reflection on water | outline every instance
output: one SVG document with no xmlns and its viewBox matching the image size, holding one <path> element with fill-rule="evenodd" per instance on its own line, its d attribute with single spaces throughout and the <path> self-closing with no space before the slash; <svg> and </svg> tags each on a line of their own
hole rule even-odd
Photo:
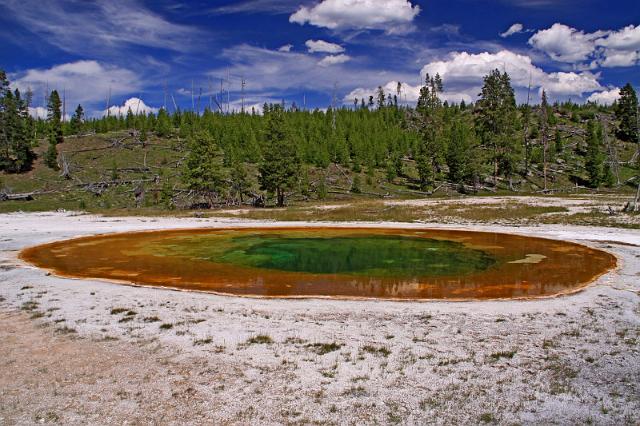
<svg viewBox="0 0 640 426">
<path fill-rule="evenodd" d="M 243 295 L 282 297 L 326 296 L 412 299 L 477 299 L 539 297 L 575 291 L 614 266 L 617 260 L 610 254 L 573 243 L 503 234 L 439 230 L 371 229 L 357 228 L 275 228 L 269 229 L 184 230 L 117 234 L 63 241 L 27 249 L 20 254 L 23 259 L 66 276 L 103 278 L 149 285 Z"/>
</svg>

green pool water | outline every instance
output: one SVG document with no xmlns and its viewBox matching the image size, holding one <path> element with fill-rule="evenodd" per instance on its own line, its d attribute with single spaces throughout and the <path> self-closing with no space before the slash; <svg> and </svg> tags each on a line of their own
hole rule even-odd
<svg viewBox="0 0 640 426">
<path fill-rule="evenodd" d="M 506 234 L 452 230 L 374 228 L 282 227 L 274 228 L 189 229 L 101 235 L 51 243 L 26 249 L 20 255 L 22 259 L 65 276 L 109 279 L 133 284 L 241 295 L 268 297 L 327 297 L 401 299 L 437 299 L 458 300 L 539 297 L 573 292 L 584 287 L 595 278 L 616 265 L 615 257 L 607 253 L 569 242 Z"/>
<path fill-rule="evenodd" d="M 485 270 L 496 263 L 496 259 L 484 251 L 469 248 L 458 242 L 415 237 L 375 235 L 371 236 L 351 236 L 326 238 L 318 237 L 292 237 L 268 235 L 256 235 L 233 237 L 224 242 L 217 236 L 202 235 L 186 238 L 177 243 L 169 245 L 159 245 L 154 248 L 157 254 L 172 256 L 177 255 L 247 267 L 275 270 L 319 274 L 344 274 L 407 277 L 429 275 L 433 276 L 466 274 Z"/>
</svg>

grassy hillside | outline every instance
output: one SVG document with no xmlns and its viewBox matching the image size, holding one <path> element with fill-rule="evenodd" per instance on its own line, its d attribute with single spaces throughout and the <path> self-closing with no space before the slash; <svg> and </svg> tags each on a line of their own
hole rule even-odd
<svg viewBox="0 0 640 426">
<path fill-rule="evenodd" d="M 134 131 L 119 131 L 85 136 L 67 136 L 62 144 L 58 145 L 58 160 L 62 171 L 55 171 L 45 166 L 43 159 L 46 144 L 43 140 L 35 149 L 37 157 L 31 172 L 0 175 L 0 191 L 12 199 L 0 202 L 0 212 L 53 210 L 57 209 L 99 211 L 124 210 L 141 213 L 173 212 L 204 208 L 203 201 L 188 191 L 182 179 L 188 144 L 180 136 L 161 137 L 150 133 L 146 142 L 142 144 Z M 332 164 L 325 168 L 305 164 L 298 186 L 289 196 L 289 205 L 303 205 L 309 202 L 333 202 L 341 200 L 383 199 L 398 199 L 424 197 L 443 197 L 460 195 L 460 191 L 479 195 L 514 194 L 540 194 L 543 187 L 540 144 L 534 136 L 531 140 L 533 165 L 528 176 L 516 175 L 512 181 L 515 191 L 509 191 L 507 182 L 502 180 L 495 189 L 490 183 L 490 177 L 475 191 L 442 181 L 438 182 L 432 193 L 420 192 L 415 161 L 406 156 L 401 159 L 403 174 L 389 181 L 385 170 Z M 561 147 L 551 146 L 549 157 L 549 195 L 558 194 L 592 193 L 597 191 L 585 187 L 586 122 L 588 117 L 556 112 L 557 128 L 562 137 Z M 608 146 L 603 147 L 604 155 L 617 157 L 619 165 L 613 168 L 616 182 L 610 187 L 600 188 L 598 192 L 607 193 L 634 194 L 637 184 L 633 178 L 638 174 L 635 164 L 637 145 L 616 139 L 609 129 Z M 228 197 L 213 207 L 226 207 L 236 205 L 250 205 L 255 197 L 263 194 L 257 182 L 257 163 L 246 163 L 250 187 L 240 201 L 239 197 Z M 611 127 L 615 126 L 612 114 L 600 118 Z"/>
</svg>

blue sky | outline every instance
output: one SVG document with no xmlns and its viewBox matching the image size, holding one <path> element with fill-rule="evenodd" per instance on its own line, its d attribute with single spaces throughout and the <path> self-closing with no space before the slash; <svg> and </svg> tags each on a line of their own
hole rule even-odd
<svg viewBox="0 0 640 426">
<path fill-rule="evenodd" d="M 240 109 L 242 101 L 241 81 L 245 80 L 244 103 L 248 108 L 266 102 L 306 103 L 307 107 L 328 107 L 334 95 L 339 102 L 352 106 L 354 98 L 368 97 L 377 86 L 383 86 L 388 93 L 397 94 L 397 81 L 402 82 L 400 96 L 402 102 L 414 103 L 423 74 L 440 72 L 445 82 L 444 99 L 474 101 L 487 71 L 497 67 L 510 73 L 519 101 L 525 100 L 531 82 L 531 96 L 536 101 L 543 87 L 554 100 L 613 102 L 619 87 L 628 82 L 640 87 L 640 2 L 629 0 L 614 1 L 592 0 L 328 0 L 160 1 L 113 0 L 109 1 L 1 0 L 0 5 L 0 63 L 17 87 L 34 90 L 34 107 L 41 107 L 46 89 L 65 91 L 68 109 L 80 102 L 91 115 L 100 115 L 108 105 L 116 109 L 131 98 L 142 98 L 125 104 L 137 110 L 162 107 L 165 100 L 170 111 L 175 103 L 183 108 L 192 108 L 192 84 L 196 104 L 199 97 L 201 109 L 217 98 L 224 108 Z"/>
</svg>

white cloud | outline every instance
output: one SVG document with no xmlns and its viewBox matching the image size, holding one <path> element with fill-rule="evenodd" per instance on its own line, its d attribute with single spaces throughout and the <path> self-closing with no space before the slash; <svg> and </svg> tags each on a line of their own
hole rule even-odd
<svg viewBox="0 0 640 426">
<path fill-rule="evenodd" d="M 157 113 L 160 109 L 146 105 L 142 99 L 135 97 L 133 97 L 126 100 L 123 105 L 119 106 L 114 105 L 103 111 L 101 115 L 106 115 L 108 114 L 114 116 L 123 116 L 127 115 L 129 110 L 135 115 L 140 114 L 147 114 L 150 112 Z"/>
<path fill-rule="evenodd" d="M 140 82 L 138 76 L 129 70 L 91 60 L 83 60 L 54 66 L 48 69 L 31 69 L 11 76 L 15 86 L 23 92 L 29 88 L 34 92 L 36 100 L 47 91 L 57 90 L 62 98 L 64 93 L 68 108 L 79 104 L 89 104 L 106 101 L 110 91 L 113 97 L 125 95 L 140 90 Z"/>
<path fill-rule="evenodd" d="M 595 40 L 607 33 L 600 31 L 593 33 L 585 33 L 574 28 L 558 23 L 554 23 L 550 28 L 536 32 L 529 40 L 528 43 L 535 48 L 544 52 L 555 61 L 570 63 L 580 62 L 586 60 L 593 53 L 595 46 Z"/>
<path fill-rule="evenodd" d="M 300 6 L 301 0 L 236 0 L 234 1 L 228 0 L 225 5 L 215 7 L 209 11 L 212 13 L 221 15 L 228 14 L 238 14 L 242 13 L 251 14 L 261 13 L 274 14 L 289 14 Z M 212 3 L 220 3 L 222 0 L 218 0 Z"/>
<path fill-rule="evenodd" d="M 597 41 L 598 45 L 613 49 L 628 51 L 635 51 L 640 50 L 640 25 L 636 26 L 630 25 L 620 30 L 611 32 L 605 37 L 602 38 Z"/>
<path fill-rule="evenodd" d="M 44 107 L 29 107 L 29 115 L 34 118 L 37 119 L 46 119 L 47 117 L 47 109 Z"/>
<path fill-rule="evenodd" d="M 351 58 L 350 56 L 344 54 L 341 54 L 337 55 L 330 55 L 325 57 L 320 61 L 317 64 L 324 67 L 343 63 L 347 62 L 352 59 Z"/>
<path fill-rule="evenodd" d="M 37 107 L 28 107 L 29 115 L 35 119 L 43 119 L 43 120 L 47 119 L 48 112 L 47 108 L 39 106 Z M 66 121 L 69 121 L 71 117 L 72 116 L 68 113 L 67 112 L 64 116 Z"/>
<path fill-rule="evenodd" d="M 407 32 L 413 19 L 419 14 L 421 8 L 417 5 L 413 6 L 409 0 L 324 0 L 312 7 L 302 7 L 296 12 L 290 16 L 289 21 L 303 25 L 307 23 L 314 26 L 335 30 L 366 29 L 373 29 L 384 30 L 389 33 Z"/>
<path fill-rule="evenodd" d="M 400 72 L 391 73 L 387 71 L 370 67 L 361 67 L 354 61 L 336 63 L 331 66 L 323 67 L 319 66 L 318 59 L 315 55 L 298 52 L 281 52 L 243 44 L 231 47 L 223 51 L 223 58 L 230 63 L 229 68 L 223 67 L 210 70 L 208 74 L 212 76 L 226 75 L 229 70 L 231 74 L 249 76 L 255 76 L 255 78 L 247 78 L 246 94 L 260 94 L 261 98 L 270 97 L 280 98 L 292 90 L 298 92 L 308 90 L 325 93 L 330 96 L 334 88 L 334 83 L 339 82 L 339 90 L 350 90 L 355 86 L 372 87 L 377 86 L 381 82 L 393 79 L 404 81 L 412 81 L 417 77 L 414 73 Z"/>
<path fill-rule="evenodd" d="M 334 54 L 343 52 L 346 50 L 338 44 L 328 42 L 321 40 L 307 40 L 305 44 L 308 50 L 308 52 L 313 53 L 318 52 L 329 53 Z"/>
<path fill-rule="evenodd" d="M 412 104 L 416 103 L 419 97 L 421 87 L 412 85 L 405 82 L 401 84 L 400 94 L 398 94 L 398 81 L 390 81 L 382 87 L 385 95 L 397 96 L 399 104 Z M 353 90 L 344 97 L 343 102 L 347 104 L 353 103 L 354 99 L 364 99 L 367 103 L 370 96 L 376 98 L 378 91 L 378 87 L 372 88 L 364 88 L 360 87 Z M 440 99 L 458 103 L 463 100 L 467 103 L 472 102 L 472 97 L 466 93 L 445 91 L 439 95 Z"/>
<path fill-rule="evenodd" d="M 498 35 L 503 38 L 506 38 L 512 35 L 523 32 L 524 28 L 525 27 L 521 24 L 519 23 L 515 23 L 509 27 L 506 31 Z"/>
<path fill-rule="evenodd" d="M 561 95 L 580 95 L 602 89 L 597 76 L 589 72 L 565 72 L 547 73 L 533 64 L 530 57 L 505 50 L 495 53 L 488 53 L 470 54 L 466 52 L 457 52 L 450 54 L 448 60 L 434 61 L 424 66 L 421 73 L 433 75 L 440 74 L 446 86 L 451 86 L 455 88 L 464 88 L 463 93 L 473 94 L 472 90 L 482 85 L 482 78 L 495 69 L 507 72 L 511 79 L 513 86 L 525 88 L 531 83 L 532 88 L 546 89 L 550 94 Z"/>
<path fill-rule="evenodd" d="M 514 53 L 507 50 L 503 50 L 496 53 L 485 52 L 476 54 L 471 54 L 467 52 L 455 52 L 450 54 L 448 59 L 432 62 L 424 66 L 421 72 L 422 75 L 429 74 L 433 76 L 437 73 L 442 77 L 446 84 L 469 83 L 477 84 L 482 82 L 483 77 L 495 69 L 508 72 L 513 83 L 522 86 L 527 86 L 530 78 L 535 83 L 544 80 L 545 72 L 531 63 L 531 57 Z"/>
<path fill-rule="evenodd" d="M 618 31 L 610 32 L 607 36 L 597 40 L 596 44 L 599 48 L 599 53 L 601 57 L 597 62 L 603 67 L 625 67 L 640 64 L 640 25 L 636 26 L 630 25 Z"/>
<path fill-rule="evenodd" d="M 596 92 L 591 95 L 587 98 L 587 101 L 596 103 L 602 105 L 610 105 L 620 98 L 620 89 L 616 87 L 610 90 L 606 90 L 601 92 Z"/>
<path fill-rule="evenodd" d="M 279 48 L 278 49 L 279 52 L 290 52 L 293 47 L 293 45 L 291 44 L 287 44 L 285 45 L 284 45 Z"/>
<path fill-rule="evenodd" d="M 606 68 L 617 67 L 626 67 L 635 65 L 640 62 L 640 52 L 629 52 L 613 50 L 606 49 L 603 54 L 603 58 L 597 61 L 596 60 L 596 64 Z"/>
<path fill-rule="evenodd" d="M 362 98 L 374 94 L 377 87 L 382 83 L 387 93 L 395 93 L 398 80 L 404 83 L 400 101 L 410 103 L 417 101 L 420 86 L 413 86 L 419 78 L 418 72 L 390 72 L 383 69 L 367 68 L 355 60 L 321 67 L 315 55 L 299 52 L 282 52 L 246 45 L 237 45 L 225 50 L 222 57 L 230 63 L 229 72 L 236 75 L 253 76 L 259 69 L 259 78 L 248 78 L 245 96 L 250 97 L 261 103 L 263 99 L 290 99 L 291 94 L 309 91 L 325 93 L 328 99 L 333 92 L 335 82 L 339 83 L 338 94 L 347 105 L 351 105 L 354 97 Z M 496 68 L 509 73 L 519 101 L 524 101 L 530 78 L 533 92 L 538 92 L 544 87 L 552 98 L 571 97 L 575 100 L 596 91 L 604 90 L 599 81 L 599 75 L 589 72 L 546 72 L 534 64 L 529 56 L 504 50 L 494 53 L 483 53 L 453 52 L 441 60 L 428 63 L 422 68 L 421 74 L 440 74 L 444 81 L 445 92 L 441 97 L 451 102 L 475 101 L 483 83 L 483 77 Z M 208 72 L 213 76 L 226 75 L 227 67 L 221 67 Z M 239 98 L 239 87 L 234 97 Z"/>
<path fill-rule="evenodd" d="M 588 72 L 574 73 L 576 72 L 558 72 L 547 74 L 545 81 L 539 83 L 540 89 L 544 89 L 549 93 L 556 95 L 561 95 L 565 96 L 572 95 L 577 95 L 581 96 L 585 93 L 589 93 L 602 88 L 598 80 L 599 76 Z"/>
<path fill-rule="evenodd" d="M 630 25 L 616 31 L 598 31 L 591 33 L 586 33 L 556 22 L 551 28 L 538 31 L 529 40 L 530 45 L 546 54 L 555 61 L 576 64 L 590 60 L 589 66 L 593 68 L 602 67 L 623 67 L 636 65 L 640 63 L 640 25 L 636 26 Z"/>
</svg>

